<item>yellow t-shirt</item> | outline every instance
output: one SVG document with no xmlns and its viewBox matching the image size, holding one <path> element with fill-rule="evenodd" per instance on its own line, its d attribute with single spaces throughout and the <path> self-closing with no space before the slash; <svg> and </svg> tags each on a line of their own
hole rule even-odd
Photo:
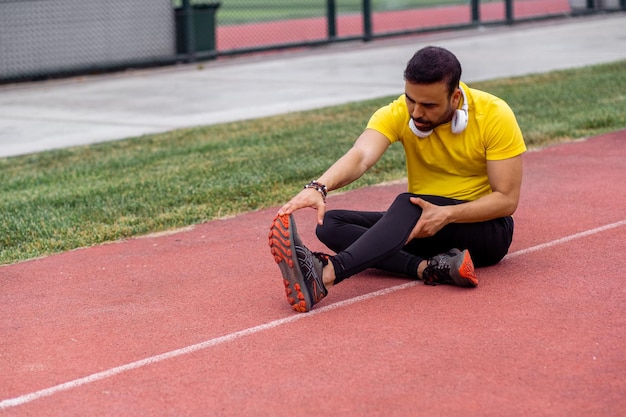
<svg viewBox="0 0 626 417">
<path fill-rule="evenodd" d="M 392 143 L 401 142 L 405 150 L 409 193 L 434 195 L 468 201 L 472 201 L 492 192 L 487 174 L 486 160 L 504 160 L 521 154 L 527 150 L 522 134 L 512 110 L 504 101 L 483 91 L 468 88 L 465 84 L 460 83 L 468 99 L 468 124 L 464 131 L 458 134 L 451 133 L 450 122 L 437 127 L 428 137 L 420 138 L 413 134 L 408 125 L 410 119 L 404 95 L 376 111 L 369 120 L 367 127 L 378 131 L 387 137 Z"/>
</svg>

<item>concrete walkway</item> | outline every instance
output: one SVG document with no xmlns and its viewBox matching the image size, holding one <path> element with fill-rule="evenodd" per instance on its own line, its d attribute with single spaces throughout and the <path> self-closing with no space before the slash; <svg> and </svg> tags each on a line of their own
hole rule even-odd
<svg viewBox="0 0 626 417">
<path fill-rule="evenodd" d="M 341 44 L 310 51 L 223 60 L 202 64 L 129 72 L 118 74 L 4 86 L 0 86 L 0 157 L 32 153 L 45 150 L 115 140 L 187 127 L 250 119 L 402 93 L 403 87 L 402 72 L 408 59 L 420 47 L 431 44 L 443 46 L 456 53 L 464 67 L 464 81 L 468 82 L 563 69 L 626 59 L 626 13 L 592 16 L 505 27 L 484 28 L 368 43 Z"/>
</svg>

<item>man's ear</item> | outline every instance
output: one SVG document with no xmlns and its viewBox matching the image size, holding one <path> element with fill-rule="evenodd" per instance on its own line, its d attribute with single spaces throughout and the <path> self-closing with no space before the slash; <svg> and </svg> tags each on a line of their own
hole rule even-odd
<svg viewBox="0 0 626 417">
<path fill-rule="evenodd" d="M 457 87 L 453 93 L 452 95 L 451 102 L 452 107 L 457 108 L 459 107 L 461 101 L 462 95 L 462 91 L 461 93 L 460 87 Z"/>
</svg>

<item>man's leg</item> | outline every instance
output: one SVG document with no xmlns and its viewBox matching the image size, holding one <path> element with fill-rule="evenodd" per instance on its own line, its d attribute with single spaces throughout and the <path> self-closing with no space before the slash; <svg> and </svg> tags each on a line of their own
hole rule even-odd
<svg viewBox="0 0 626 417">
<path fill-rule="evenodd" d="M 385 212 L 374 212 L 347 210 L 331 210 L 325 213 L 323 225 L 317 227 L 316 232 L 318 239 L 334 252 L 338 253 L 346 249 L 357 240 L 378 221 L 384 216 Z M 417 266 L 422 258 L 403 250 L 401 250 L 371 266 L 385 271 L 405 275 L 411 277 L 417 278 Z"/>
<path fill-rule="evenodd" d="M 458 224 L 447 225 L 434 236 L 414 240 L 405 246 L 406 240 L 421 214 L 421 208 L 410 202 L 411 193 L 403 193 L 397 197 L 387 212 L 366 212 L 342 210 L 333 210 L 326 213 L 323 226 L 318 226 L 316 231 L 319 239 L 339 255 L 330 260 L 341 260 L 349 253 L 347 264 L 335 265 L 335 274 L 340 271 L 336 283 L 369 267 L 373 267 L 390 272 L 418 278 L 418 266 L 424 260 L 450 250 L 456 240 Z M 447 205 L 462 204 L 463 201 L 436 196 L 420 195 L 418 196 L 436 205 Z M 367 263 L 354 267 L 350 260 L 369 259 Z M 361 238 L 367 231 L 369 236 Z M 375 232 L 368 232 L 375 227 Z"/>
<path fill-rule="evenodd" d="M 514 224 L 512 217 L 508 216 L 483 222 L 475 223 L 457 224 L 456 232 L 451 241 L 454 247 L 461 249 L 468 249 L 471 254 L 475 266 L 482 267 L 493 265 L 499 262 L 507 254 L 513 238 Z"/>
<path fill-rule="evenodd" d="M 467 250 L 449 249 L 456 245 L 462 248 L 475 246 L 486 265 L 497 262 L 507 253 L 510 236 L 499 242 L 490 235 L 482 223 L 469 227 L 453 224 L 448 225 L 431 238 L 417 239 L 405 246 L 405 242 L 421 215 L 421 208 L 409 202 L 412 194 L 406 193 L 398 196 L 385 214 L 367 214 L 361 223 L 348 227 L 349 232 L 337 238 L 332 228 L 320 229 L 319 234 L 333 239 L 322 238 L 339 251 L 335 256 L 312 253 L 303 245 L 298 236 L 291 216 L 277 216 L 270 230 L 269 243 L 273 254 L 282 272 L 289 302 L 297 311 L 307 311 L 325 296 L 327 287 L 372 266 L 414 277 L 422 277 L 425 283 L 452 283 L 463 286 L 476 286 L 477 282 L 472 261 Z M 439 205 L 460 204 L 464 202 L 439 197 L 419 196 L 432 203 Z M 441 246 L 444 253 L 424 259 L 422 253 L 425 243 L 430 251 Z M 502 233 L 500 224 L 509 225 L 512 237 L 512 222 L 509 218 L 486 223 L 497 225 L 493 232 Z M 494 256 L 489 248 L 493 243 L 500 247 Z M 407 263 L 398 270 L 398 265 L 402 265 L 401 256 Z M 476 232 L 481 237 L 476 240 Z M 413 255 L 409 255 L 408 248 Z"/>
<path fill-rule="evenodd" d="M 316 234 L 319 240 L 327 246 L 328 248 L 337 253 L 346 249 L 358 239 L 377 222 L 382 218 L 385 213 L 381 212 L 346 210 L 338 209 L 340 210 L 330 210 L 325 213 L 323 225 L 318 225 L 316 229 Z"/>
<path fill-rule="evenodd" d="M 349 239 L 345 238 L 345 242 L 357 237 L 349 246 L 341 250 L 335 255 L 329 258 L 333 264 L 336 283 L 368 268 L 375 266 L 416 277 L 417 266 L 421 260 L 418 256 L 407 257 L 403 254 L 399 255 L 403 248 L 422 211 L 420 207 L 411 203 L 410 198 L 414 194 L 404 193 L 397 197 L 386 212 L 374 223 L 369 228 L 359 225 L 347 229 Z M 318 235 L 331 235 L 331 231 L 318 230 Z M 405 262 L 402 266 L 392 261 L 398 261 L 401 257 L 406 257 Z M 405 265 L 408 260 L 409 266 Z"/>
</svg>

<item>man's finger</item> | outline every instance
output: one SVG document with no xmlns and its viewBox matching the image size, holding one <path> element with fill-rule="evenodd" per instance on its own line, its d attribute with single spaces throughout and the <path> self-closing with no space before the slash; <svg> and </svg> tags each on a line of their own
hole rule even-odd
<svg viewBox="0 0 626 417">
<path fill-rule="evenodd" d="M 323 224 L 323 220 L 325 213 L 325 204 L 323 204 L 317 207 L 317 216 L 318 224 L 321 225 Z"/>
</svg>

